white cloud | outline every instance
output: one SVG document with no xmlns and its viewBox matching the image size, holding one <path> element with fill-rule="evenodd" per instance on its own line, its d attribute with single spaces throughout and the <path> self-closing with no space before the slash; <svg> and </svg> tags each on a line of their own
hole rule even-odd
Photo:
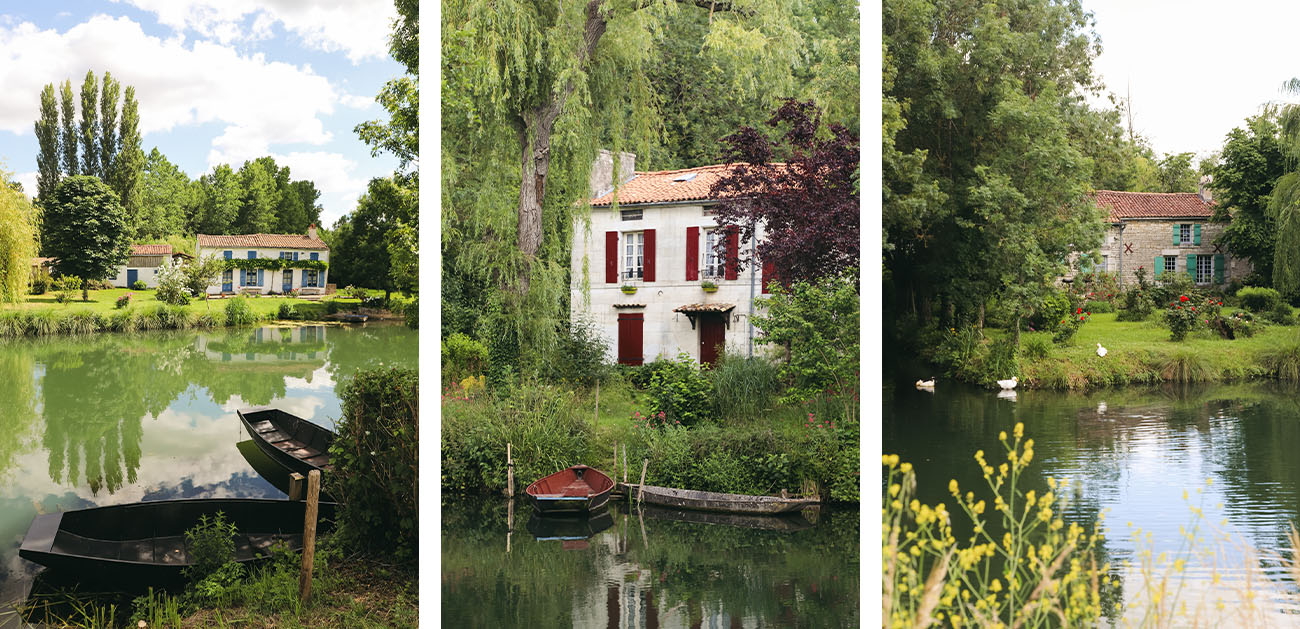
<svg viewBox="0 0 1300 629">
<path fill-rule="evenodd" d="M 386 57 L 392 19 L 397 15 L 391 0 L 113 0 L 127 3 L 156 15 L 159 22 L 178 31 L 191 30 L 203 36 L 225 43 L 241 40 L 265 39 L 271 36 L 271 28 L 276 23 L 300 37 L 308 47 L 328 52 L 343 51 L 354 64 L 364 59 Z"/>
<path fill-rule="evenodd" d="M 15 173 L 14 177 L 23 187 L 24 193 L 29 197 L 35 197 L 37 189 L 37 181 L 38 173 L 34 171 L 32 172 Z"/>
</svg>

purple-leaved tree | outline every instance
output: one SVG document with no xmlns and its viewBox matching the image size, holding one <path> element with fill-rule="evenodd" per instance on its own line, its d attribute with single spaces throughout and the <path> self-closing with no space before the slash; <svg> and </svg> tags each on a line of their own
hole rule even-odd
<svg viewBox="0 0 1300 629">
<path fill-rule="evenodd" d="M 784 283 L 836 275 L 860 264 L 859 229 L 859 137 L 840 125 L 831 123 L 824 133 L 819 109 L 810 101 L 787 99 L 767 122 L 768 126 L 787 128 L 776 144 L 748 125 L 723 139 L 725 161 L 738 165 L 712 185 L 711 196 L 722 199 L 716 207 L 716 222 L 724 229 L 738 229 L 740 242 L 751 242 L 757 225 L 765 226 L 765 237 L 756 247 L 757 259 Z M 755 262 L 749 248 L 741 245 L 739 259 L 740 268 Z M 719 239 L 719 254 L 725 255 L 725 239 Z"/>
</svg>

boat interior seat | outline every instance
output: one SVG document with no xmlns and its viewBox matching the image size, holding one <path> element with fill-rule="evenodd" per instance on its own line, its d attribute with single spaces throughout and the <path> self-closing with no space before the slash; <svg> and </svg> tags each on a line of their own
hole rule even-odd
<svg viewBox="0 0 1300 629">
<path fill-rule="evenodd" d="M 581 480 L 575 480 L 562 489 L 561 495 L 567 497 L 586 496 L 592 493 L 592 489 L 588 484 Z"/>
</svg>

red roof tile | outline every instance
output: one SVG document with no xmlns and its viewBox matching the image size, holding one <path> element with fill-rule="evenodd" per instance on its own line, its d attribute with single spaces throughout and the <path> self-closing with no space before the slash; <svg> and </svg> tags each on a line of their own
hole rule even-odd
<svg viewBox="0 0 1300 629">
<path fill-rule="evenodd" d="M 721 164 L 686 169 L 648 172 L 636 172 L 633 178 L 620 186 L 617 191 L 619 204 L 658 203 L 685 201 L 712 200 L 709 190 L 714 183 L 739 164 Z M 610 206 L 615 196 L 612 192 L 591 200 L 591 206 Z M 677 179 L 687 179 L 683 181 L 674 181 Z"/>
<path fill-rule="evenodd" d="M 245 247 L 295 249 L 328 250 L 329 248 L 322 240 L 299 234 L 256 234 L 234 235 L 207 235 L 199 234 L 197 238 L 199 248 Z"/>
<path fill-rule="evenodd" d="M 1151 193 L 1098 190 L 1094 194 L 1097 206 L 1109 212 L 1108 222 L 1118 222 L 1125 219 L 1162 218 L 1209 218 L 1212 213 L 1214 204 L 1203 201 L 1197 193 Z"/>
<path fill-rule="evenodd" d="M 139 256 L 150 255 L 169 255 L 173 253 L 172 246 L 165 244 L 150 244 L 146 245 L 132 244 L 130 254 Z"/>
</svg>

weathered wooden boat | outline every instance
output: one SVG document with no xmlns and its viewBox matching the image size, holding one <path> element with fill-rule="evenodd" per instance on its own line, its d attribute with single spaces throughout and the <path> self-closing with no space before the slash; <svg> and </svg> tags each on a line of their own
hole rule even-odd
<svg viewBox="0 0 1300 629">
<path fill-rule="evenodd" d="M 702 511 L 648 504 L 632 509 L 648 518 L 659 520 L 724 526 L 768 531 L 791 532 L 809 529 L 814 526 L 800 513 L 787 513 L 772 515 L 764 515 Z"/>
<path fill-rule="evenodd" d="M 534 481 L 524 491 L 536 510 L 541 514 L 582 513 L 593 512 L 605 506 L 614 487 L 614 481 L 599 470 L 583 465 L 576 465 Z"/>
<path fill-rule="evenodd" d="M 612 514 L 605 508 L 590 516 L 565 516 L 543 515 L 534 513 L 527 523 L 527 529 L 538 542 L 561 540 L 561 546 L 566 550 L 577 550 L 589 547 L 589 539 L 612 526 L 614 522 Z"/>
<path fill-rule="evenodd" d="M 352 323 L 360 323 L 365 322 L 369 319 L 368 315 L 353 313 L 339 313 L 338 316 L 339 320 Z"/>
<path fill-rule="evenodd" d="M 308 421 L 281 410 L 280 409 L 240 410 L 236 413 L 249 435 L 259 448 L 288 471 L 306 475 L 312 470 L 328 471 L 330 467 L 328 450 L 335 437 L 333 432 Z"/>
<path fill-rule="evenodd" d="M 698 491 L 646 485 L 643 492 L 639 492 L 639 484 L 623 484 L 618 484 L 622 491 L 630 493 L 633 498 L 639 497 L 644 503 L 676 508 L 729 513 L 756 514 L 775 514 L 796 512 L 820 502 L 814 498 L 746 495 Z"/>
<path fill-rule="evenodd" d="M 299 501 L 256 499 L 182 499 L 98 507 L 41 515 L 34 519 L 20 547 L 19 556 L 69 576 L 89 580 L 109 579 L 124 584 L 167 584 L 181 580 L 182 570 L 193 563 L 184 533 L 199 523 L 202 516 L 212 519 L 220 512 L 236 526 L 235 562 L 250 563 L 268 558 L 273 544 L 282 543 L 292 550 L 301 549 L 306 503 Z M 337 505 L 331 502 L 320 502 L 318 531 L 330 530 Z"/>
</svg>

